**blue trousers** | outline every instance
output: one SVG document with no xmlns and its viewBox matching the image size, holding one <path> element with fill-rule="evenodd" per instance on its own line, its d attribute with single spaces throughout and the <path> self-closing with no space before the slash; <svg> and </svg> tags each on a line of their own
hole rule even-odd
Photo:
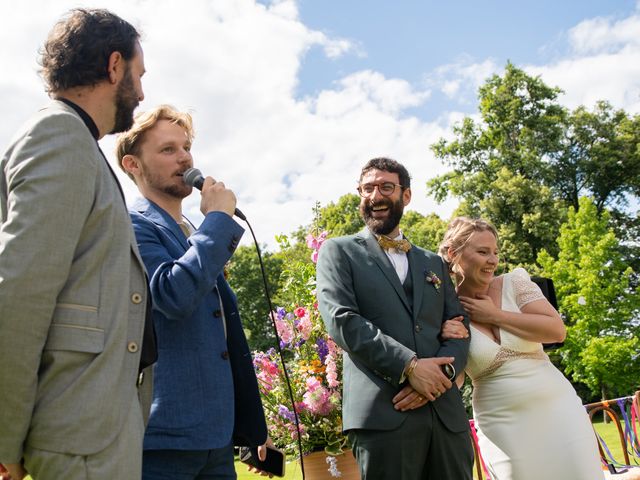
<svg viewBox="0 0 640 480">
<path fill-rule="evenodd" d="M 237 480 L 234 464 L 233 445 L 229 445 L 223 448 L 207 450 L 145 450 L 143 455 L 142 480 Z"/>
</svg>

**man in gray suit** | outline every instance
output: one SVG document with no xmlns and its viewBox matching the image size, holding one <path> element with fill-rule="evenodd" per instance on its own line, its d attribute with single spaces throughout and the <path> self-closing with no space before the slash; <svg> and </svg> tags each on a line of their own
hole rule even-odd
<svg viewBox="0 0 640 480">
<path fill-rule="evenodd" d="M 42 74 L 52 101 L 20 129 L 0 161 L 0 380 L 0 459 L 15 480 L 22 479 L 28 472 L 34 480 L 140 478 L 143 418 L 136 387 L 140 369 L 154 360 L 154 342 L 144 342 L 154 336 L 144 327 L 148 295 L 146 277 L 120 186 L 96 141 L 105 135 L 131 127 L 134 109 L 143 98 L 141 79 L 145 68 L 137 30 L 128 23 L 106 10 L 73 10 L 53 28 L 41 53 Z"/>
<path fill-rule="evenodd" d="M 359 234 L 327 240 L 321 248 L 317 265 L 317 287 L 319 308 L 330 335 L 345 351 L 343 374 L 343 429 L 348 433 L 363 479 L 436 480 L 464 480 L 472 478 L 473 453 L 469 435 L 469 426 L 461 395 L 454 381 L 456 374 L 464 369 L 468 350 L 468 338 L 443 341 L 440 336 L 442 322 L 457 316 L 468 326 L 468 319 L 457 297 L 443 261 L 435 254 L 410 244 L 398 229 L 404 208 L 411 200 L 410 177 L 404 166 L 391 159 L 375 158 L 362 168 L 358 190 L 361 196 L 360 211 L 367 226 Z"/>
</svg>

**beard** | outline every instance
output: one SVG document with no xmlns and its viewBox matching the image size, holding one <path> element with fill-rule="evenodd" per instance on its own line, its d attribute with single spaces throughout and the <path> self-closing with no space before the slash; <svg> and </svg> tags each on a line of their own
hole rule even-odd
<svg viewBox="0 0 640 480">
<path fill-rule="evenodd" d="M 395 202 L 388 198 L 384 198 L 373 204 L 365 199 L 360 204 L 360 212 L 364 221 L 367 226 L 374 234 L 381 235 L 387 235 L 393 231 L 398 225 L 403 214 L 404 205 L 401 197 Z M 382 219 L 377 219 L 372 216 L 374 206 L 379 206 L 385 204 L 388 208 L 388 214 L 386 218 Z"/>
<path fill-rule="evenodd" d="M 132 126 L 134 121 L 133 113 L 139 103 L 137 94 L 134 86 L 130 67 L 128 66 L 120 83 L 116 92 L 116 97 L 115 102 L 116 106 L 115 121 L 111 134 L 128 131 Z"/>
<path fill-rule="evenodd" d="M 145 183 L 150 187 L 171 197 L 177 198 L 182 200 L 191 194 L 193 187 L 184 183 L 179 184 L 171 183 L 163 184 L 163 180 L 149 171 L 141 161 L 141 175 Z"/>
</svg>

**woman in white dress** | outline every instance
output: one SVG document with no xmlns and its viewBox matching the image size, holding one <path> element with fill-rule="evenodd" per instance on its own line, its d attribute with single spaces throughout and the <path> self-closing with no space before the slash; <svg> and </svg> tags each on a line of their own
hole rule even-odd
<svg viewBox="0 0 640 480">
<path fill-rule="evenodd" d="M 588 417 L 573 387 L 560 371 L 555 368 L 543 350 L 542 344 L 564 341 L 565 331 L 562 319 L 524 269 L 520 268 L 500 276 L 494 276 L 498 263 L 497 231 L 488 222 L 459 217 L 451 222 L 439 252 L 449 264 L 456 281 L 458 295 L 471 320 L 471 338 L 468 364 L 465 370 L 473 382 L 472 402 L 480 449 L 493 480 L 602 480 L 604 476 L 598 454 L 596 439 Z M 461 322 L 451 319 L 443 327 L 443 337 L 464 337 L 468 333 Z"/>
</svg>

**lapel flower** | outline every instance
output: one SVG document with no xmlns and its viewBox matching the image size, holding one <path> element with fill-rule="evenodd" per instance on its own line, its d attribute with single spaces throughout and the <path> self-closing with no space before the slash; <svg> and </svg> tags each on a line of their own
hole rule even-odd
<svg viewBox="0 0 640 480">
<path fill-rule="evenodd" d="M 442 281 L 441 280 L 433 271 L 425 271 L 425 278 L 426 282 L 431 283 L 437 292 L 439 292 Z"/>
</svg>

